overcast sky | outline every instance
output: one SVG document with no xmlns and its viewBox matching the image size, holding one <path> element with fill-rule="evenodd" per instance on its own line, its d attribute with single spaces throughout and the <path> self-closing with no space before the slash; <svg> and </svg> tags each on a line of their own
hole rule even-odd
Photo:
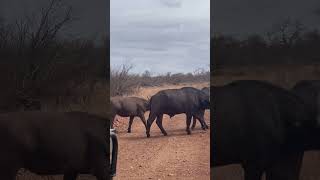
<svg viewBox="0 0 320 180">
<path fill-rule="evenodd" d="M 192 72 L 198 68 L 204 68 L 209 69 L 210 59 L 210 0 L 117 0 L 110 0 L 110 20 L 111 68 L 115 68 L 124 63 L 131 63 L 134 67 L 131 72 L 138 73 L 143 73 L 146 69 L 155 74 L 170 72 L 174 73 L 181 72 Z"/>
</svg>

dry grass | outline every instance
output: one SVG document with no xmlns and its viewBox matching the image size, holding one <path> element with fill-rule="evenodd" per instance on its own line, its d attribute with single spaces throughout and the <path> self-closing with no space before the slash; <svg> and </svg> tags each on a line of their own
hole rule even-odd
<svg viewBox="0 0 320 180">
<path fill-rule="evenodd" d="M 112 68 L 110 75 L 110 94 L 113 98 L 113 96 L 126 96 L 134 93 L 139 91 L 139 88 L 158 86 L 173 85 L 177 85 L 185 83 L 191 84 L 193 83 L 206 82 L 210 80 L 210 72 L 203 69 L 199 69 L 192 73 L 177 73 L 173 74 L 169 72 L 165 74 L 160 74 L 156 76 L 151 76 L 151 72 L 147 71 L 141 74 L 134 74 L 130 72 L 133 66 L 128 64 L 124 64 L 119 68 Z"/>
<path fill-rule="evenodd" d="M 246 80 L 250 79 L 255 80 L 265 80 L 284 87 L 291 87 L 297 82 L 301 80 L 308 79 L 320 79 L 320 64 L 284 64 L 282 65 L 278 65 L 256 66 L 230 67 L 213 71 L 211 78 L 211 85 L 222 85 L 231 82 L 235 80 Z"/>
<path fill-rule="evenodd" d="M 136 90 L 134 94 L 131 95 L 134 96 L 141 97 L 146 99 L 157 93 L 158 91 L 168 89 L 176 89 L 184 87 L 192 87 L 200 89 L 204 87 L 208 87 L 209 86 L 209 82 L 205 82 L 201 83 L 183 83 L 176 85 L 166 84 L 159 86 L 151 87 L 147 87 L 141 88 L 138 90 Z"/>
</svg>

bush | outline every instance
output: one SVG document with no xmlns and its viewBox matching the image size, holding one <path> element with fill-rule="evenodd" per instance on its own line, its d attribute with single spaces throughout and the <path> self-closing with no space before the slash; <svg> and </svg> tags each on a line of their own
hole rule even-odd
<svg viewBox="0 0 320 180">
<path fill-rule="evenodd" d="M 151 72 L 147 71 L 141 74 L 135 74 L 129 73 L 133 66 L 131 65 L 123 65 L 119 68 L 111 69 L 110 84 L 110 90 L 111 96 L 118 96 L 129 95 L 135 93 L 140 87 L 155 86 L 160 86 L 166 84 L 171 84 L 175 85 L 183 83 L 210 82 L 210 72 L 203 69 L 199 69 L 192 73 L 186 73 L 188 74 L 180 73 L 172 74 L 169 72 L 163 75 L 151 76 Z"/>
<path fill-rule="evenodd" d="M 58 0 L 51 0 L 47 7 L 42 8 L 35 17 L 28 16 L 11 23 L 4 20 L 0 21 L 0 80 L 1 84 L 0 105 L 0 111 L 14 111 L 22 109 L 38 109 L 46 99 L 56 99 L 57 104 L 64 103 L 60 100 L 73 99 L 87 99 L 91 96 L 91 92 L 99 81 L 106 81 L 106 61 L 108 54 L 105 53 L 108 48 L 108 41 L 106 38 L 104 44 L 98 45 L 93 41 L 85 39 L 67 39 L 61 38 L 60 30 L 73 21 L 71 7 L 65 6 Z"/>
</svg>

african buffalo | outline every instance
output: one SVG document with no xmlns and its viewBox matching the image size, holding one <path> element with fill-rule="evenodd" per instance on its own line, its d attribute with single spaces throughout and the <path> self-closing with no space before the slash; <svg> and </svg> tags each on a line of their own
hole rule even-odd
<svg viewBox="0 0 320 180">
<path fill-rule="evenodd" d="M 319 142 L 320 134 L 320 125 L 319 127 L 320 121 L 320 81 L 318 80 L 304 80 L 299 82 L 292 88 L 292 92 L 293 92 L 302 99 L 307 106 L 308 107 L 311 118 L 309 121 L 309 137 L 306 137 L 305 140 L 304 146 L 304 150 L 319 150 L 320 148 L 320 140 Z"/>
<path fill-rule="evenodd" d="M 203 92 L 195 88 L 189 87 L 185 87 L 180 89 L 169 89 L 160 91 L 151 97 L 150 102 L 150 112 L 149 117 L 147 121 L 147 137 L 150 137 L 150 128 L 154 120 L 157 118 L 156 122 L 162 133 L 166 136 L 167 134 L 162 125 L 163 114 L 167 114 L 171 117 L 177 114 L 186 113 L 186 120 L 187 126 L 186 130 L 188 134 L 191 134 L 190 128 L 191 118 L 194 117 L 199 119 L 201 123 L 203 129 L 205 129 L 204 120 L 204 110 L 209 108 L 210 103 L 207 95 Z"/>
<path fill-rule="evenodd" d="M 299 166 L 291 166 L 290 162 L 298 162 L 302 144 L 304 143 L 303 138 L 308 132 L 307 130 L 310 124 L 316 123 L 310 121 L 310 114 L 307 107 L 299 97 L 289 91 L 266 82 L 250 80 L 239 80 L 223 86 L 215 87 L 210 88 L 214 91 L 213 100 L 213 119 L 211 135 L 211 167 L 221 166 L 231 164 L 241 164 L 244 169 L 246 180 L 260 180 L 264 171 L 268 180 L 276 180 L 285 179 L 297 180 L 299 176 Z"/>
<path fill-rule="evenodd" d="M 303 133 L 302 139 L 303 143 L 301 143 L 301 148 L 296 151 L 296 153 L 290 156 L 283 160 L 279 163 L 280 165 L 274 168 L 276 174 L 280 174 L 286 171 L 290 179 L 299 179 L 302 163 L 304 151 L 313 150 L 320 150 L 320 140 L 319 142 L 320 134 L 320 123 L 319 119 L 320 115 L 320 80 L 302 80 L 297 83 L 291 90 L 292 92 L 300 98 L 307 107 L 309 115 L 308 117 L 309 119 L 304 123 L 309 125 L 303 130 L 307 133 Z"/>
<path fill-rule="evenodd" d="M 202 92 L 203 90 L 204 94 L 205 92 L 210 101 L 210 87 L 205 87 L 201 89 Z M 194 129 L 196 125 L 196 122 L 197 118 L 193 117 L 193 120 L 192 129 Z M 204 122 L 205 128 L 207 129 L 210 127 L 206 124 L 205 120 Z M 203 115 L 205 112 L 206 111 L 203 111 Z"/>
<path fill-rule="evenodd" d="M 320 134 L 320 102 L 320 80 L 302 80 L 297 83 L 291 90 L 292 92 L 300 98 L 307 107 L 309 115 L 308 117 L 309 119 L 304 123 L 309 125 L 308 127 L 303 129 L 307 132 L 303 134 L 302 139 L 303 143 L 301 143 L 302 147 L 298 150 L 297 150 L 295 154 L 283 160 L 281 165 L 275 168 L 276 172 L 274 173 L 280 174 L 284 171 L 290 174 L 291 179 L 298 179 L 301 169 L 304 151 L 313 150 L 320 150 L 320 140 L 319 142 Z"/>
<path fill-rule="evenodd" d="M 0 140 L 1 144 L 0 153 L 0 179 L 7 180 L 14 180 L 18 170 L 23 168 L 40 175 L 51 175 L 64 174 L 64 180 L 76 180 L 77 174 L 93 174 L 99 180 L 104 180 L 109 179 L 109 160 L 108 119 L 83 112 L 46 112 L 26 111 L 24 112 L 16 112 L 0 114 Z"/>
<path fill-rule="evenodd" d="M 124 117 L 130 117 L 128 129 L 128 133 L 132 132 L 131 131 L 131 127 L 133 122 L 134 117 L 137 116 L 140 118 L 146 128 L 146 123 L 144 115 L 144 113 L 150 109 L 149 106 L 149 102 L 146 100 L 141 98 L 135 97 L 114 97 L 110 99 L 111 103 L 111 118 L 112 122 L 111 123 L 111 128 L 113 128 L 113 122 L 116 115 L 118 115 Z"/>
</svg>

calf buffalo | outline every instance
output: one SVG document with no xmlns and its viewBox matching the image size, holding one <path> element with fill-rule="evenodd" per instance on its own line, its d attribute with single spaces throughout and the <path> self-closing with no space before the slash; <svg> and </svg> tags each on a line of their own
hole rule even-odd
<svg viewBox="0 0 320 180">
<path fill-rule="evenodd" d="M 47 112 L 25 111 L 27 112 L 17 112 L 0 114 L 0 139 L 1 143 L 0 154 L 0 179 L 9 180 L 14 180 L 18 170 L 23 168 L 40 175 L 49 175 L 64 174 L 64 179 L 69 180 L 75 180 L 79 173 L 88 174 L 92 174 L 96 176 L 98 180 L 104 180 L 108 179 L 109 173 L 109 155 L 108 133 L 107 119 L 86 113 L 80 112 L 51 113 Z"/>
<path fill-rule="evenodd" d="M 190 128 L 191 118 L 194 117 L 199 119 L 204 130 L 205 129 L 204 120 L 204 110 L 209 108 L 210 103 L 207 95 L 203 92 L 195 88 L 189 87 L 185 87 L 180 89 L 169 89 L 160 91 L 151 97 L 150 102 L 150 112 L 149 117 L 147 123 L 147 137 L 150 137 L 150 128 L 154 120 L 157 118 L 156 122 L 162 133 L 166 136 L 167 134 L 162 125 L 163 114 L 167 114 L 171 117 L 177 114 L 186 113 L 186 118 L 187 126 L 186 130 L 188 134 L 191 134 Z"/>
<path fill-rule="evenodd" d="M 128 129 L 128 133 L 132 132 L 131 131 L 131 127 L 133 122 L 134 117 L 137 116 L 140 118 L 146 128 L 146 123 L 144 115 L 145 112 L 149 110 L 149 102 L 146 100 L 141 98 L 135 97 L 114 97 L 112 98 L 111 99 L 111 118 L 112 122 L 111 124 L 111 128 L 113 128 L 113 122 L 116 115 L 118 115 L 124 117 L 130 117 Z"/>
<path fill-rule="evenodd" d="M 266 82 L 258 81 L 243 80 L 234 82 L 221 87 L 210 87 L 214 91 L 213 100 L 213 118 L 211 138 L 211 166 L 213 167 L 231 164 L 241 164 L 244 169 L 246 180 L 259 180 L 265 171 L 267 179 L 286 179 L 297 180 L 299 166 L 291 166 L 289 162 L 297 162 L 301 151 L 301 146 L 304 142 L 302 137 L 309 132 L 307 130 L 314 121 L 310 121 L 309 112 L 303 101 L 292 93 L 282 88 L 273 85 Z M 284 170 L 279 173 L 279 169 Z"/>
</svg>

